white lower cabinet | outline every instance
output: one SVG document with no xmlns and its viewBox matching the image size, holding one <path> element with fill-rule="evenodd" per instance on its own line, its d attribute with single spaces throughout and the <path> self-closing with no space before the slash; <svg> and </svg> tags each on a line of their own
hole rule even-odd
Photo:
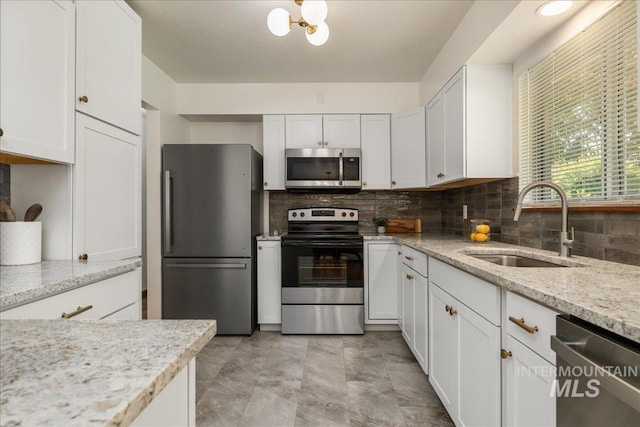
<svg viewBox="0 0 640 427">
<path fill-rule="evenodd" d="M 37 301 L 14 308 L 0 313 L 0 319 L 54 319 L 67 318 L 91 320 L 104 319 L 118 319 L 137 320 L 141 319 L 141 268 L 135 270 Z"/>
<path fill-rule="evenodd" d="M 257 269 L 258 319 L 258 324 L 281 324 L 281 241 L 258 241 Z"/>
<path fill-rule="evenodd" d="M 498 426 L 501 422 L 500 332 L 500 326 L 493 323 L 478 313 L 481 309 L 479 301 L 492 300 L 495 292 L 499 292 L 495 286 L 484 288 L 476 286 L 478 279 L 436 260 L 429 258 L 430 281 L 429 286 L 429 338 L 428 353 L 430 382 L 457 426 Z M 446 292 L 450 287 L 461 300 Z M 432 270 L 436 279 L 439 283 L 434 283 L 431 274 Z"/>
<path fill-rule="evenodd" d="M 402 307 L 403 311 L 400 325 L 403 337 L 408 345 L 425 374 L 428 373 L 428 290 L 428 282 L 426 277 L 403 262 L 400 267 L 401 273 L 399 284 L 401 284 L 403 302 Z M 401 252 L 404 257 L 406 247 L 403 247 Z"/>
<path fill-rule="evenodd" d="M 136 427 L 173 427 L 177 426 L 192 427 L 196 427 L 195 412 L 196 397 L 195 388 L 195 358 L 193 358 L 186 367 L 182 369 L 149 404 L 141 413 L 130 425 Z"/>
<path fill-rule="evenodd" d="M 505 415 L 505 425 L 510 427 L 527 426 L 547 426 L 551 427 L 556 425 L 556 406 L 555 397 L 551 393 L 555 376 L 554 365 L 511 336 L 507 335 L 504 348 L 510 352 L 510 356 L 504 361 L 505 369 L 505 391 L 504 395 Z"/>
<path fill-rule="evenodd" d="M 389 321 L 395 322 L 397 318 L 397 310 L 398 264 L 397 255 L 399 246 L 394 243 L 368 243 L 365 245 L 366 257 L 365 299 L 366 313 L 365 323 L 389 323 Z"/>
</svg>

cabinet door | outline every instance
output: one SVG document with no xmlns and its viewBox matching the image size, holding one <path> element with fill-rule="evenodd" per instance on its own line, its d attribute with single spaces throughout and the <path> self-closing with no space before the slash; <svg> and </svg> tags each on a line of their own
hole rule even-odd
<svg viewBox="0 0 640 427">
<path fill-rule="evenodd" d="M 442 91 L 443 95 L 444 121 L 444 144 L 445 148 L 444 159 L 444 172 L 443 182 L 447 182 L 460 179 L 465 177 L 465 169 L 466 161 L 476 161 L 481 162 L 485 160 L 481 159 L 466 159 L 465 152 L 466 125 L 465 118 L 465 99 L 464 66 L 452 78 L 444 87 Z"/>
<path fill-rule="evenodd" d="M 347 115 L 323 115 L 323 146 L 326 148 L 361 148 L 361 130 L 360 115 L 356 114 L 351 114 Z"/>
<path fill-rule="evenodd" d="M 427 137 L 427 162 L 428 166 L 427 171 L 427 185 L 431 186 L 439 184 L 444 181 L 445 161 L 444 126 L 443 95 L 440 91 L 430 102 L 426 107 Z"/>
<path fill-rule="evenodd" d="M 281 324 L 281 248 L 280 241 L 259 241 L 258 246 L 257 269 L 258 285 L 258 324 Z"/>
<path fill-rule="evenodd" d="M 425 128 L 425 109 L 421 107 L 413 110 L 392 114 L 392 130 L 391 149 L 392 169 L 392 189 L 415 188 L 422 188 L 426 186 Z"/>
<path fill-rule="evenodd" d="M 368 298 L 367 311 L 367 318 L 371 320 L 397 320 L 397 309 L 397 281 L 398 277 L 397 260 L 397 255 L 398 245 L 385 243 L 384 244 L 368 243 L 367 258 L 368 287 L 367 294 Z"/>
<path fill-rule="evenodd" d="M 391 127 L 389 115 L 361 115 L 361 122 L 362 169 L 362 190 L 370 190 L 391 189 Z"/>
<path fill-rule="evenodd" d="M 264 190 L 285 190 L 285 115 L 265 115 L 263 118 L 263 149 L 264 153 L 263 162 Z"/>
<path fill-rule="evenodd" d="M 408 267 L 403 264 L 401 268 L 402 272 L 403 306 L 403 319 L 402 334 L 409 348 L 413 349 L 414 335 L 414 282 L 415 278 L 418 274 Z"/>
<path fill-rule="evenodd" d="M 476 426 L 499 426 L 501 421 L 500 412 L 500 328 L 494 325 L 457 300 L 451 305 L 457 313 L 453 317 L 457 319 L 458 327 L 457 335 L 458 339 L 458 386 L 456 408 L 456 415 L 452 417 L 457 425 Z"/>
<path fill-rule="evenodd" d="M 75 7 L 72 1 L 0 1 L 0 105 L 0 124 L 3 134 L 0 138 L 0 151 L 66 163 L 74 163 L 74 108 L 75 74 L 74 70 L 75 52 Z"/>
<path fill-rule="evenodd" d="M 76 162 L 74 174 L 74 256 L 87 253 L 90 260 L 111 259 L 119 259 L 141 255 L 141 158 L 140 137 L 78 113 L 76 121 Z"/>
<path fill-rule="evenodd" d="M 323 124 L 322 115 L 288 115 L 285 117 L 286 131 L 286 148 L 322 148 L 323 144 Z"/>
<path fill-rule="evenodd" d="M 454 305 L 454 298 L 430 281 L 429 286 L 429 307 L 428 312 L 429 320 L 428 324 L 429 336 L 428 352 L 429 380 L 449 414 L 454 418 L 457 387 L 458 345 L 457 318 L 450 315 L 446 308 Z"/>
<path fill-rule="evenodd" d="M 511 352 L 511 357 L 504 360 L 506 376 L 506 391 L 504 395 L 505 413 L 505 425 L 516 427 L 523 426 L 547 426 L 551 427 L 556 425 L 556 399 L 551 394 L 554 378 L 554 366 L 539 355 L 521 343 L 510 335 L 506 335 L 505 349 Z"/>
<path fill-rule="evenodd" d="M 413 305 L 414 323 L 414 334 L 413 353 L 426 375 L 428 373 L 427 355 L 428 341 L 428 283 L 426 278 L 419 274 L 414 274 L 414 301 Z"/>
<path fill-rule="evenodd" d="M 77 47 L 76 70 L 76 109 L 88 115 L 95 117 L 138 135 L 141 134 L 141 19 L 123 0 L 110 0 L 108 1 L 77 1 Z M 86 102 L 79 100 L 84 96 L 88 97 Z"/>
</svg>

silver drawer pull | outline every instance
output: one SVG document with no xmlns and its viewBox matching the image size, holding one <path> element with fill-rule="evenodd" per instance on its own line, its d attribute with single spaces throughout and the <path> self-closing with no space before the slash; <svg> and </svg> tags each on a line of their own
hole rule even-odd
<svg viewBox="0 0 640 427">
<path fill-rule="evenodd" d="M 509 320 L 517 325 L 521 328 L 528 332 L 528 333 L 533 334 L 539 331 L 539 328 L 536 326 L 531 327 L 531 326 L 526 325 L 525 320 L 526 319 L 522 318 L 518 319 L 512 316 L 509 316 Z"/>
<path fill-rule="evenodd" d="M 92 305 L 88 305 L 84 307 L 78 306 L 76 310 L 70 313 L 65 313 L 64 311 L 61 315 L 61 318 L 68 319 L 80 314 L 93 308 L 93 306 Z"/>
</svg>

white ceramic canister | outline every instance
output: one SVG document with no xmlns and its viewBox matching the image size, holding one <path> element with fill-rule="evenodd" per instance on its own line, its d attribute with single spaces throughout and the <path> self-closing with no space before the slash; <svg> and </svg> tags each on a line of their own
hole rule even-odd
<svg viewBox="0 0 640 427">
<path fill-rule="evenodd" d="M 18 221 L 16 222 L 0 222 L 0 265 L 20 265 L 37 263 L 41 261 L 42 247 L 42 222 L 26 222 Z"/>
</svg>

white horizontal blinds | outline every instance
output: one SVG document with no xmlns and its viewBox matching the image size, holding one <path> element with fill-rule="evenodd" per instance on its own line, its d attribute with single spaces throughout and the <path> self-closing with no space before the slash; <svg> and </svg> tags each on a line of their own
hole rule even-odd
<svg viewBox="0 0 640 427">
<path fill-rule="evenodd" d="M 534 181 L 553 181 L 562 187 L 572 200 L 611 201 L 640 198 L 640 134 L 637 130 L 637 72 L 636 1 L 623 1 L 604 17 L 549 55 L 520 78 L 520 188 Z M 531 191 L 528 202 L 547 202 L 558 198 L 556 193 L 546 188 Z"/>
</svg>

